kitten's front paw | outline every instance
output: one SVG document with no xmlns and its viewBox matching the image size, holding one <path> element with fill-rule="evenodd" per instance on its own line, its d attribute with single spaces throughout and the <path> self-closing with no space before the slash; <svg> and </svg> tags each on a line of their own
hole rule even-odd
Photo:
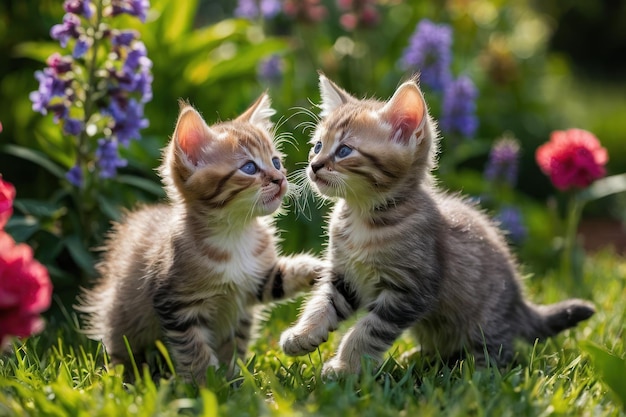
<svg viewBox="0 0 626 417">
<path fill-rule="evenodd" d="M 321 372 L 321 376 L 324 381 L 334 381 L 345 376 L 353 374 L 358 374 L 360 370 L 360 365 L 355 366 L 347 362 L 341 360 L 335 357 L 325 363 L 323 367 Z"/>
<path fill-rule="evenodd" d="M 308 332 L 301 331 L 295 327 L 293 327 L 282 333 L 280 340 L 280 345 L 285 354 L 292 356 L 301 356 L 313 352 L 319 345 L 327 340 L 327 334 L 317 329 L 313 329 Z"/>
</svg>

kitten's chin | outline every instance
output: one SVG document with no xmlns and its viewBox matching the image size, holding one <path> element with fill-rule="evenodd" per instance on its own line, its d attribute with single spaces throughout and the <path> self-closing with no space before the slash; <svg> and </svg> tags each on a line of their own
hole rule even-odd
<svg viewBox="0 0 626 417">
<path fill-rule="evenodd" d="M 286 192 L 286 187 L 282 187 L 275 193 L 269 193 L 266 195 L 262 195 L 260 207 L 264 215 L 271 214 L 275 212 L 281 205 L 283 199 Z"/>
</svg>

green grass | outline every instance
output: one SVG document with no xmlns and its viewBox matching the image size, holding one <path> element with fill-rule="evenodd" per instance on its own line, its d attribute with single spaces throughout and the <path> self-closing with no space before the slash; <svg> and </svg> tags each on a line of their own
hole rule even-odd
<svg viewBox="0 0 626 417">
<path fill-rule="evenodd" d="M 141 377 L 133 384 L 124 384 L 121 367 L 105 370 L 102 348 L 99 344 L 88 341 L 71 329 L 73 325 L 69 318 L 56 329 L 49 328 L 44 334 L 14 345 L 0 360 L 0 416 L 40 415 L 45 416 L 159 416 L 182 415 L 225 416 L 283 415 L 290 416 L 516 416 L 623 416 L 626 385 L 625 336 L 626 310 L 626 260 L 607 253 L 587 259 L 583 284 L 563 283 L 554 276 L 528 278 L 526 283 L 530 297 L 537 301 L 550 302 L 569 296 L 578 296 L 592 299 L 599 310 L 594 317 L 577 328 L 545 342 L 532 346 L 520 344 L 517 364 L 504 369 L 474 368 L 471 358 L 451 368 L 438 364 L 430 364 L 417 353 L 410 353 L 414 346 L 410 338 L 402 339 L 395 344 L 381 370 L 366 362 L 363 374 L 337 382 L 321 383 L 319 376 L 322 361 L 330 356 L 338 340 L 336 334 L 315 353 L 303 358 L 288 358 L 280 352 L 277 343 L 280 333 L 296 315 L 298 305 L 291 303 L 276 307 L 261 326 L 258 340 L 253 343 L 247 363 L 241 363 L 242 373 L 232 382 L 219 371 L 210 371 L 206 388 L 198 389 L 182 383 L 174 377 L 154 382 L 146 370 L 138 370 Z"/>
</svg>

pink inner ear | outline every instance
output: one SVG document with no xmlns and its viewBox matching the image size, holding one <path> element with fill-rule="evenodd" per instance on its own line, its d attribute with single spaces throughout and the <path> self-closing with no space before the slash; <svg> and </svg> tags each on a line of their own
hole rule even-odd
<svg viewBox="0 0 626 417">
<path fill-rule="evenodd" d="M 404 85 L 394 96 L 384 109 L 384 117 L 393 127 L 393 139 L 398 140 L 405 143 L 409 141 L 410 137 L 420 124 L 425 116 L 425 105 L 420 93 L 416 86 L 412 85 Z"/>
<path fill-rule="evenodd" d="M 200 158 L 202 147 L 207 143 L 207 137 L 206 124 L 199 115 L 194 110 L 190 109 L 190 110 L 183 110 L 183 113 L 180 117 L 176 131 L 176 138 L 181 149 L 195 166 L 197 164 Z"/>
</svg>

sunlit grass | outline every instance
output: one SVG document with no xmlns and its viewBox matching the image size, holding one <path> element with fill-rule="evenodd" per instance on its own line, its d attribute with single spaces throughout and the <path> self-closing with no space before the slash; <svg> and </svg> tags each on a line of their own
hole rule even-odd
<svg viewBox="0 0 626 417">
<path fill-rule="evenodd" d="M 520 344 L 517 362 L 504 369 L 484 368 L 476 369 L 471 358 L 450 367 L 428 360 L 413 352 L 414 345 L 409 338 L 403 338 L 395 344 L 383 366 L 378 369 L 365 361 L 363 374 L 337 382 L 320 382 L 321 364 L 331 355 L 339 336 L 335 335 L 318 351 L 303 358 L 289 358 L 282 354 L 277 344 L 280 333 L 297 314 L 297 304 L 290 303 L 279 306 L 266 316 L 246 362 L 240 362 L 241 373 L 230 381 L 222 370 L 209 370 L 206 387 L 200 389 L 183 383 L 175 377 L 155 381 L 147 369 L 137 369 L 138 378 L 132 383 L 124 382 L 122 367 L 105 369 L 105 356 L 101 345 L 87 340 L 73 330 L 73 321 L 69 317 L 66 324 L 29 340 L 24 344 L 16 343 L 11 350 L 0 358 L 0 416 L 26 415 L 65 416 L 164 416 L 175 415 L 232 416 L 276 415 L 299 416 L 307 415 L 330 416 L 548 416 L 557 415 L 622 416 L 626 414 L 619 396 L 619 374 L 611 389 L 610 372 L 600 357 L 584 348 L 587 341 L 597 345 L 618 364 L 625 364 L 626 260 L 605 253 L 589 259 L 586 265 L 584 288 L 575 289 L 551 276 L 530 278 L 526 283 L 534 299 L 543 302 L 552 302 L 570 295 L 590 294 L 599 311 L 594 317 L 580 326 L 546 342 L 533 346 Z M 171 373 L 166 359 L 162 364 L 162 375 Z"/>
</svg>

